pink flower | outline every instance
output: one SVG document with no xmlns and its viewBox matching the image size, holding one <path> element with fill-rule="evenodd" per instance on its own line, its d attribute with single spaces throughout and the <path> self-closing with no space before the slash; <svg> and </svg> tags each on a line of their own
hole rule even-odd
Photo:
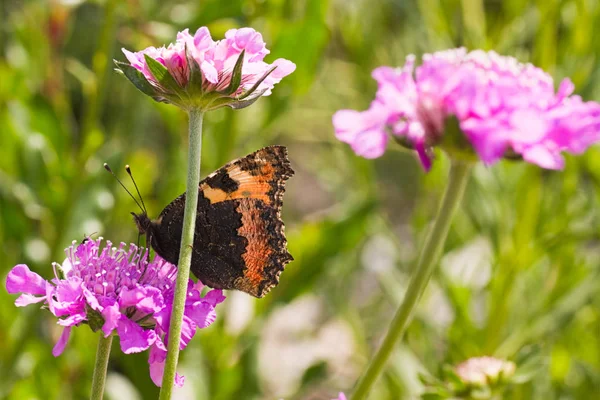
<svg viewBox="0 0 600 400">
<path fill-rule="evenodd" d="M 431 147 L 440 145 L 450 152 L 457 150 L 451 146 L 462 142 L 472 149 L 483 162 L 489 165 L 504 157 L 520 156 L 526 161 L 550 169 L 560 169 L 565 164 L 560 152 L 565 151 L 578 154 L 600 139 L 600 103 L 585 102 L 578 96 L 570 96 L 575 86 L 566 78 L 555 92 L 552 76 L 530 64 L 522 64 L 513 58 L 479 50 L 468 52 L 462 48 L 423 55 L 423 63 L 415 68 L 415 56 L 408 56 L 404 68 L 379 67 L 372 74 L 379 84 L 376 97 L 368 111 L 340 110 L 333 116 L 336 138 L 351 145 L 356 153 L 368 158 L 375 158 L 383 154 L 390 136 L 416 150 L 426 170 L 431 166 Z M 456 118 L 464 139 L 451 138 L 444 140 L 444 135 L 449 135 L 447 123 L 450 117 Z"/>
<path fill-rule="evenodd" d="M 331 400 L 345 400 L 347 399 L 344 393 L 343 392 L 339 392 L 338 397 L 334 399 Z"/>
<path fill-rule="evenodd" d="M 135 53 L 122 49 L 130 64 L 117 62 L 117 66 L 140 90 L 158 100 L 173 103 L 184 108 L 199 107 L 205 110 L 226 106 L 241 108 L 249 105 L 260 96 L 268 96 L 275 84 L 295 70 L 295 64 L 285 59 L 276 59 L 271 65 L 262 60 L 269 52 L 260 33 L 251 28 L 232 29 L 226 32 L 224 39 L 214 42 L 207 27 L 200 27 L 192 37 L 187 29 L 178 33 L 176 42 L 161 48 L 150 47 Z"/>
<path fill-rule="evenodd" d="M 115 333 L 119 336 L 121 349 L 126 354 L 135 353 L 150 349 L 149 365 L 151 377 L 157 386 L 161 385 L 166 347 L 166 339 L 177 271 L 176 267 L 157 256 L 153 261 L 148 261 L 148 251 L 132 244 L 128 247 L 123 243 L 117 248 L 109 241 L 101 248 L 101 238 L 96 240 L 87 239 L 81 245 L 73 245 L 66 249 L 67 258 L 62 265 L 55 264 L 55 278 L 48 282 L 23 264 L 16 265 L 8 274 L 6 285 L 7 291 L 12 294 L 23 293 L 14 303 L 19 307 L 34 303 L 45 303 L 52 314 L 59 318 L 57 323 L 65 328 L 53 351 L 54 356 L 60 355 L 66 346 L 72 327 L 87 323 L 93 331 L 101 330 L 105 338 Z M 196 285 L 190 280 L 184 316 L 183 331 L 180 348 L 184 349 L 199 328 L 208 327 L 216 319 L 215 306 L 225 299 L 221 290 L 211 290 L 203 298 L 200 294 L 203 286 L 199 281 Z M 183 385 L 183 377 L 177 376 L 175 384 Z"/>
<path fill-rule="evenodd" d="M 455 369 L 456 373 L 463 383 L 474 386 L 480 386 L 496 382 L 502 379 L 510 378 L 514 374 L 516 367 L 514 363 L 509 361 L 493 358 L 495 357 L 475 357 L 467 360 L 458 365 Z"/>
</svg>

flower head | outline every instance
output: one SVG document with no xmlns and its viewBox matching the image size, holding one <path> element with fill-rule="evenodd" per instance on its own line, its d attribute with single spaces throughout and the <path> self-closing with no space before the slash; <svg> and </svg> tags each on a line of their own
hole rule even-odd
<svg viewBox="0 0 600 400">
<path fill-rule="evenodd" d="M 454 367 L 444 366 L 441 379 L 424 374 L 419 376 L 425 387 L 423 398 L 450 399 L 499 399 L 508 387 L 524 383 L 532 378 L 531 367 L 523 368 L 520 373 L 516 371 L 516 366 L 513 362 L 492 357 L 475 357 L 467 360 Z"/>
<path fill-rule="evenodd" d="M 521 157 L 526 161 L 551 169 L 563 168 L 564 161 L 560 152 L 581 153 L 589 146 L 600 139 L 600 103 L 585 102 L 578 96 L 570 96 L 575 86 L 566 78 L 555 92 L 553 78 L 533 65 L 520 63 L 513 58 L 479 50 L 469 52 L 462 48 L 423 55 L 423 63 L 415 69 L 415 56 L 408 56 L 403 68 L 379 67 L 372 74 L 378 85 L 376 97 L 367 111 L 340 110 L 334 115 L 333 122 L 337 138 L 351 145 L 356 153 L 367 158 L 380 157 L 384 152 L 390 135 L 417 152 L 422 163 L 427 170 L 431 164 L 431 148 L 439 144 L 450 152 L 456 151 L 458 142 L 461 151 L 472 148 L 479 158 L 487 164 L 491 164 L 503 157 Z M 460 138 L 449 138 L 449 120 L 457 120 Z"/>
<path fill-rule="evenodd" d="M 482 386 L 491 383 L 495 383 L 501 380 L 505 380 L 511 377 L 515 372 L 516 367 L 513 362 L 486 356 L 484 357 L 475 357 L 467 360 L 458 365 L 455 369 L 456 374 L 464 384 L 472 386 Z"/>
<path fill-rule="evenodd" d="M 270 95 L 273 86 L 295 70 L 295 64 L 285 59 L 276 59 L 271 65 L 262 60 L 269 52 L 260 33 L 251 28 L 232 29 L 226 32 L 224 39 L 214 42 L 207 27 L 200 27 L 192 37 L 187 29 L 178 33 L 176 42 L 161 48 L 149 47 L 138 52 L 123 51 L 130 64 L 115 61 L 118 68 L 136 87 L 156 100 L 175 104 L 184 108 L 200 108 L 206 111 L 225 106 L 236 108 L 242 108 L 251 104 L 261 96 Z"/>
<path fill-rule="evenodd" d="M 55 263 L 55 278 L 48 282 L 23 264 L 16 265 L 8 274 L 6 285 L 8 293 L 22 293 L 15 303 L 19 307 L 35 303 L 43 303 L 65 328 L 53 351 L 54 356 L 60 355 L 66 346 L 72 327 L 87 323 L 93 331 L 101 330 L 105 337 L 115 334 L 119 335 L 121 350 L 127 354 L 139 352 L 150 349 L 150 374 L 156 385 L 160 386 L 166 350 L 166 341 L 177 271 L 176 267 L 157 256 L 153 261 L 148 261 L 148 251 L 132 244 L 127 246 L 123 243 L 116 249 L 109 240 L 103 247 L 100 238 L 96 240 L 86 239 L 81 245 L 74 244 L 66 249 L 67 259 L 60 265 Z M 184 348 L 194 335 L 197 329 L 209 326 L 216 319 L 215 306 L 224 300 L 221 290 L 212 290 L 202 297 L 201 292 L 203 286 L 199 281 L 196 285 L 190 279 L 183 323 L 183 332 L 180 347 Z M 175 384 L 183 385 L 183 377 L 177 375 Z"/>
</svg>

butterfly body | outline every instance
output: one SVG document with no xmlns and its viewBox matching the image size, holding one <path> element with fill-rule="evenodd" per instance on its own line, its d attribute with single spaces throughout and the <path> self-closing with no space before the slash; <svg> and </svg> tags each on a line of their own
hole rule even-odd
<svg viewBox="0 0 600 400">
<path fill-rule="evenodd" d="M 280 216 L 285 181 L 293 174 L 284 146 L 270 146 L 230 163 L 211 174 L 200 183 L 191 268 L 195 276 L 205 284 L 213 288 L 241 290 L 256 297 L 262 297 L 277 283 L 285 265 L 293 259 L 287 250 L 283 223 Z M 133 215 L 139 231 L 148 235 L 149 243 L 160 256 L 172 263 L 177 264 L 180 250 L 183 219 L 186 197 L 185 193 L 172 201 L 155 220 L 150 220 L 146 213 Z"/>
</svg>

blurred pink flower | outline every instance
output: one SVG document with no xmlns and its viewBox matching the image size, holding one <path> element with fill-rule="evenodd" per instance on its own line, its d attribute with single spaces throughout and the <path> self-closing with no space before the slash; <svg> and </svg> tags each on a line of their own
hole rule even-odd
<svg viewBox="0 0 600 400">
<path fill-rule="evenodd" d="M 515 373 L 516 365 L 512 362 L 487 356 L 470 358 L 458 365 L 455 370 L 462 382 L 468 385 L 480 386 L 496 382 L 499 380 L 509 378 Z"/>
<path fill-rule="evenodd" d="M 376 158 L 384 153 L 390 135 L 417 152 L 424 167 L 429 170 L 431 163 L 431 147 L 441 145 L 451 151 L 451 144 L 444 142 L 445 128 L 449 117 L 456 117 L 460 130 L 481 160 L 489 165 L 504 157 L 519 155 L 526 161 L 550 169 L 560 169 L 565 164 L 560 152 L 582 153 L 586 148 L 600 139 L 600 103 L 585 102 L 578 96 L 571 96 L 575 86 L 567 79 L 562 81 L 556 93 L 552 76 L 530 64 L 521 64 L 514 58 L 478 50 L 470 52 L 460 48 L 423 55 L 423 63 L 414 69 L 415 56 L 409 55 L 403 68 L 379 67 L 371 73 L 378 83 L 377 96 L 367 111 L 340 110 L 333 117 L 333 124 L 338 139 L 351 145 L 356 153 L 367 158 Z"/>
<path fill-rule="evenodd" d="M 66 327 L 52 352 L 54 356 L 60 355 L 66 346 L 72 327 L 87 323 L 93 331 L 102 330 L 104 338 L 116 333 L 119 337 L 121 349 L 126 354 L 141 352 L 150 348 L 149 364 L 151 377 L 156 385 L 160 386 L 166 354 L 166 339 L 177 271 L 176 267 L 157 256 L 153 261 L 148 262 L 148 251 L 132 244 L 128 247 L 123 243 L 116 249 L 109 240 L 102 249 L 101 238 L 96 240 L 86 239 L 83 244 L 73 245 L 66 249 L 67 258 L 62 265 L 54 264 L 55 278 L 48 282 L 23 264 L 16 265 L 8 274 L 6 285 L 9 294 L 22 293 L 15 303 L 18 307 L 43 302 L 58 319 L 58 324 Z M 195 284 L 190 279 L 183 323 L 183 332 L 180 347 L 184 349 L 198 328 L 208 327 L 216 319 L 215 306 L 225 299 L 221 290 L 212 290 L 202 297 L 200 293 L 203 287 L 202 283 Z M 178 375 L 175 383 L 180 387 L 183 383 L 183 377 Z"/>
<path fill-rule="evenodd" d="M 343 392 L 339 392 L 338 397 L 334 399 L 331 400 L 346 400 L 346 397 L 344 393 Z"/>
<path fill-rule="evenodd" d="M 232 29 L 227 31 L 223 40 L 214 41 L 207 27 L 200 27 L 192 37 L 187 29 L 178 33 L 176 42 L 161 48 L 149 47 L 138 52 L 123 51 L 130 64 L 116 63 L 123 73 L 142 91 L 153 96 L 156 100 L 169 102 L 185 107 L 200 107 L 204 109 L 211 109 L 226 105 L 235 108 L 241 108 L 248 105 L 260 96 L 268 96 L 275 84 L 295 70 L 295 64 L 285 59 L 276 59 L 271 65 L 262 60 L 269 52 L 260 33 L 251 28 Z M 170 81 L 169 77 L 161 78 L 149 63 L 148 57 L 160 63 L 158 69 L 165 68 L 174 81 Z M 126 67 L 132 67 L 141 72 L 150 86 L 140 87 L 141 81 Z M 236 70 L 236 64 L 241 56 L 240 69 Z"/>
</svg>

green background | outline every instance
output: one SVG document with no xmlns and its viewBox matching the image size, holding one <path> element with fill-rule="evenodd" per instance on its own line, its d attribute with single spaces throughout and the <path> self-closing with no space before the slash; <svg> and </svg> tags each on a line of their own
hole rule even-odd
<svg viewBox="0 0 600 400">
<path fill-rule="evenodd" d="M 123 165 L 130 164 L 152 217 L 185 188 L 187 118 L 184 112 L 174 107 L 153 102 L 112 70 L 112 59 L 124 60 L 120 47 L 136 50 L 173 41 L 178 30 L 208 26 L 216 40 L 229 28 L 250 26 L 261 32 L 272 52 L 267 61 L 284 56 L 297 64 L 297 71 L 277 86 L 272 95 L 241 111 L 219 110 L 206 116 L 202 166 L 203 176 L 228 161 L 270 144 L 287 144 L 296 174 L 289 182 L 283 211 L 290 251 L 296 260 L 287 266 L 279 286 L 261 301 L 235 292 L 218 309 L 217 323 L 199 332 L 182 355 L 181 369 L 187 380 L 179 398 L 216 399 L 331 399 L 340 390 L 349 391 L 381 338 L 402 295 L 425 232 L 434 215 L 448 169 L 447 159 L 440 153 L 432 171 L 426 175 L 413 156 L 392 145 L 383 157 L 373 161 L 360 159 L 334 137 L 330 117 L 339 108 L 366 109 L 377 88 L 369 72 L 378 65 L 402 65 L 406 56 L 459 46 L 490 49 L 542 66 L 558 81 L 569 75 L 585 100 L 600 100 L 599 40 L 600 4 L 592 0 L 495 1 L 274 0 L 182 1 L 138 0 L 116 1 L 0 0 L 0 275 L 3 281 L 12 266 L 23 262 L 48 279 L 53 276 L 51 262 L 64 260 L 63 248 L 93 232 L 117 242 L 138 240 L 129 212 L 137 210 L 132 200 L 101 167 L 106 161 L 125 179 Z M 525 353 L 537 353 L 536 373 L 529 383 L 510 389 L 505 399 L 589 399 L 600 393 L 600 151 L 595 147 L 581 157 L 568 156 L 565 171 L 546 171 L 523 163 L 501 162 L 491 167 L 477 166 L 449 235 L 444 255 L 404 340 L 393 357 L 370 399 L 411 399 L 422 390 L 416 374 L 439 376 L 443 366 L 477 355 L 497 355 L 518 361 Z M 87 327 L 75 328 L 65 353 L 55 359 L 50 352 L 60 333 L 54 317 L 37 307 L 15 308 L 13 296 L 0 289 L 0 399 L 79 399 L 89 395 L 96 339 Z M 109 368 L 107 399 L 154 399 L 158 392 L 148 377 L 147 354 L 123 355 L 115 341 Z"/>
</svg>

